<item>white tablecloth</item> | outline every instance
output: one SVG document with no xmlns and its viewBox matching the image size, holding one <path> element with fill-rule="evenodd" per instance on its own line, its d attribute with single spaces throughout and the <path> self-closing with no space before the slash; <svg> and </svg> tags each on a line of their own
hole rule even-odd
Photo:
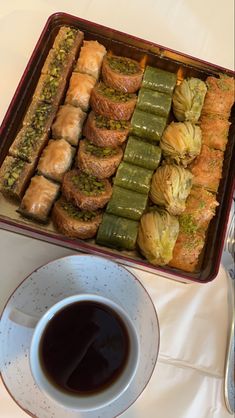
<svg viewBox="0 0 235 418">
<path fill-rule="evenodd" d="M 136 270 L 135 273 L 146 287 L 155 303 L 160 320 L 161 340 L 159 359 L 156 368 L 149 384 L 139 399 L 122 416 L 126 418 L 207 418 L 226 418 L 230 417 L 225 407 L 223 394 L 224 363 L 228 322 L 227 305 L 227 285 L 224 270 L 222 266 L 216 280 L 206 285 L 192 284 L 186 285 Z M 64 11 L 138 36 L 203 59 L 230 69 L 234 67 L 234 27 L 233 0 L 218 1 L 186 0 L 144 0 L 94 1 L 90 0 L 33 0 L 0 0 L 0 92 L 0 123 L 5 113 L 36 42 L 49 15 L 57 11 Z M 27 274 L 46 262 L 67 254 L 73 254 L 70 250 L 0 230 L 0 264 L 1 268 L 0 287 L 0 312 L 11 293 Z M 13 401 L 0 382 L 0 418 L 22 418 L 28 416 Z"/>
</svg>

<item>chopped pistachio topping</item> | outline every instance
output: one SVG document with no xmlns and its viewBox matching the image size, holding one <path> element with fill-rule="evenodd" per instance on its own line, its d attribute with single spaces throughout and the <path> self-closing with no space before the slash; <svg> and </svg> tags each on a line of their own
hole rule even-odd
<svg viewBox="0 0 235 418">
<path fill-rule="evenodd" d="M 93 211 L 82 211 L 73 205 L 71 202 L 61 201 L 61 206 L 65 212 L 66 211 L 68 214 L 68 215 L 77 220 L 82 220 L 80 221 L 88 222 L 92 220 L 93 218 L 97 216 L 97 213 Z"/>
<path fill-rule="evenodd" d="M 65 52 L 69 52 L 73 46 L 74 44 L 74 42 L 78 32 L 77 29 L 69 28 L 67 29 L 69 29 L 64 38 L 61 42 L 60 45 L 60 49 L 64 50 Z"/>
<path fill-rule="evenodd" d="M 39 137 L 34 129 L 33 130 L 30 126 L 25 130 L 24 134 L 21 139 L 17 149 L 18 153 L 18 155 L 22 158 L 28 158 L 30 154 L 30 152 L 34 147 L 37 143 L 39 139 Z"/>
<path fill-rule="evenodd" d="M 85 147 L 85 152 L 97 157 L 109 157 L 114 155 L 117 154 L 117 149 L 113 148 L 105 147 L 103 148 L 95 145 L 87 141 L 86 140 Z"/>
<path fill-rule="evenodd" d="M 196 232 L 197 228 L 197 225 L 194 220 L 191 214 L 184 214 L 180 216 L 179 219 L 180 226 L 183 232 L 188 234 L 192 234 Z"/>
<path fill-rule="evenodd" d="M 125 75 L 135 74 L 135 73 L 139 72 L 140 68 L 138 63 L 134 61 L 127 58 L 111 56 L 107 58 L 109 65 L 112 70 Z"/>
<path fill-rule="evenodd" d="M 104 96 L 115 102 L 127 102 L 127 101 L 132 99 L 136 95 L 128 93 L 123 93 L 105 85 L 104 83 L 100 83 L 98 89 Z"/>
<path fill-rule="evenodd" d="M 48 76 L 43 86 L 40 97 L 40 100 L 48 102 L 52 102 L 53 98 L 57 95 L 59 84 L 59 79 L 54 77 L 55 76 Z"/>
<path fill-rule="evenodd" d="M 72 177 L 72 181 L 75 186 L 84 194 L 88 196 L 91 195 L 98 195 L 104 192 L 105 188 L 105 182 L 91 175 L 89 175 L 83 172 L 82 172 L 78 174 L 80 175 L 73 175 Z"/>
<path fill-rule="evenodd" d="M 123 130 L 127 129 L 129 125 L 127 121 L 122 120 L 118 120 L 110 119 L 104 116 L 100 115 L 96 115 L 95 120 L 96 127 L 97 127 L 101 129 L 116 130 Z"/>
<path fill-rule="evenodd" d="M 34 113 L 31 120 L 31 126 L 36 132 L 38 134 L 42 133 L 44 130 L 46 120 L 47 120 L 51 113 L 52 107 L 52 105 L 51 104 L 43 103 L 39 103 L 39 104 L 34 112 Z"/>
<path fill-rule="evenodd" d="M 11 189 L 14 185 L 18 179 L 25 165 L 25 162 L 19 159 L 17 159 L 13 161 L 11 167 L 10 166 L 8 170 L 4 175 L 4 186 L 7 188 Z"/>
</svg>

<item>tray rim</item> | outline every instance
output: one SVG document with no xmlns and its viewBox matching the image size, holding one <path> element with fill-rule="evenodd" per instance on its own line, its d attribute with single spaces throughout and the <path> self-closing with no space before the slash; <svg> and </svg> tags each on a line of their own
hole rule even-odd
<svg viewBox="0 0 235 418">
<path fill-rule="evenodd" d="M 71 249 L 77 251 L 86 252 L 87 250 L 91 253 L 106 257 L 134 268 L 147 271 L 151 273 L 175 280 L 186 282 L 207 283 L 213 280 L 217 275 L 219 270 L 221 258 L 224 246 L 220 245 L 217 255 L 215 265 L 212 272 L 208 275 L 206 279 L 201 279 L 197 277 L 189 277 L 190 274 L 200 275 L 200 273 L 192 273 L 181 270 L 174 271 L 173 267 L 168 273 L 163 266 L 154 266 L 150 264 L 146 265 L 147 261 L 136 259 L 132 259 L 126 255 L 122 254 L 118 255 L 110 249 L 99 246 L 95 246 L 91 243 L 84 241 L 71 239 L 62 235 L 57 235 L 56 232 L 43 230 L 39 229 L 37 230 L 32 226 L 26 224 L 20 223 L 16 220 L 6 218 L 0 214 L 0 228 L 6 230 L 24 235 Z M 120 31 L 116 29 L 64 12 L 55 12 L 48 17 L 25 68 L 8 107 L 0 127 L 0 136 L 11 117 L 11 112 L 27 73 L 33 63 L 39 47 L 51 23 L 55 20 L 61 18 L 75 20 L 91 26 L 95 28 L 109 30 L 113 33 L 133 39 L 149 46 L 153 46 L 162 50 L 170 52 L 204 65 L 209 69 L 220 72 L 220 70 L 235 78 L 235 71 L 223 67 L 206 61 L 196 57 L 161 45 L 156 43 L 125 32 Z M 225 226 L 220 237 L 223 244 L 225 239 L 227 226 L 233 198 L 233 192 L 235 189 L 235 177 L 229 189 L 229 199 L 224 217 Z"/>
</svg>

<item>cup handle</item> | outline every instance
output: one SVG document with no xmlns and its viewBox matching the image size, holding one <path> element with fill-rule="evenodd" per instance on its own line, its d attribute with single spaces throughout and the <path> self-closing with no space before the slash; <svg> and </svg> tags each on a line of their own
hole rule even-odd
<svg viewBox="0 0 235 418">
<path fill-rule="evenodd" d="M 10 312 L 8 318 L 13 322 L 19 325 L 29 328 L 35 328 L 40 318 L 38 317 L 33 316 L 25 313 L 16 308 L 13 308 Z"/>
</svg>

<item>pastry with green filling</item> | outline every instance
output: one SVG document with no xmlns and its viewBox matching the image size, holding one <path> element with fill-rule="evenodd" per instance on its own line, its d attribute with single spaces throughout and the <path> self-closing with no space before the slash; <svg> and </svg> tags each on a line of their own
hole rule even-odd
<svg viewBox="0 0 235 418">
<path fill-rule="evenodd" d="M 63 95 L 64 95 L 66 84 L 66 78 L 62 77 L 55 77 L 50 75 L 46 75 L 42 74 L 39 79 L 33 96 L 33 100 L 38 101 L 40 101 L 51 104 L 56 107 L 59 105 L 62 100 Z"/>
<path fill-rule="evenodd" d="M 125 57 L 118 56 L 110 54 L 107 54 L 104 58 L 102 68 L 102 77 L 105 84 L 117 90 L 127 93 L 135 93 L 140 87 L 143 75 L 143 71 L 139 63 L 132 59 Z"/>
<path fill-rule="evenodd" d="M 149 143 L 145 141 L 140 138 L 132 136 L 129 136 L 128 139 L 124 154 L 124 161 L 151 170 L 155 170 L 158 166 L 160 162 L 161 158 L 161 149 L 157 146 Z"/>
<path fill-rule="evenodd" d="M 143 111 L 136 108 L 133 114 L 131 121 L 131 133 L 136 136 L 153 141 L 159 142 L 160 140 L 166 125 L 166 118 L 161 116 L 151 114 Z"/>
<path fill-rule="evenodd" d="M 94 176 L 100 179 L 108 178 L 114 174 L 122 159 L 123 152 L 121 147 L 112 148 L 108 147 L 100 147 L 95 145 L 86 139 L 80 141 L 76 161 L 78 168 L 85 172 Z"/>
<path fill-rule="evenodd" d="M 122 187 L 129 190 L 135 191 L 139 193 L 148 194 L 150 189 L 151 179 L 153 174 L 153 170 L 151 170 L 141 167 L 125 162 L 121 162 L 117 170 L 116 176 L 113 181 L 115 185 Z"/>
<path fill-rule="evenodd" d="M 67 54 L 72 55 L 75 57 L 77 56 L 79 50 L 84 37 L 84 33 L 78 29 L 74 27 L 66 26 L 61 26 L 55 38 L 52 48 L 55 50 L 63 51 Z"/>
<path fill-rule="evenodd" d="M 116 120 L 100 115 L 98 115 L 91 111 L 88 116 L 86 123 L 85 122 L 83 133 L 86 138 L 94 144 L 101 147 L 112 147 L 114 148 L 120 146 L 127 138 L 129 132 L 130 124 L 128 121 L 122 120 Z"/>
<path fill-rule="evenodd" d="M 178 121 L 189 121 L 193 123 L 197 123 L 199 119 L 204 101 L 207 90 L 206 84 L 201 80 L 197 78 L 191 77 L 183 80 L 180 84 L 176 86 L 173 95 L 173 111 L 175 116 Z"/>
<path fill-rule="evenodd" d="M 133 250 L 135 249 L 138 231 L 138 222 L 136 221 L 113 215 L 114 214 L 104 213 L 103 218 L 96 237 L 96 243 L 104 246 L 118 249 Z"/>
<path fill-rule="evenodd" d="M 171 96 L 167 94 L 145 88 L 142 87 L 138 93 L 137 108 L 143 111 L 168 118 L 168 116 L 170 112 L 172 100 Z"/>
<path fill-rule="evenodd" d="M 91 95 L 90 102 L 92 109 L 95 113 L 99 114 L 111 119 L 120 120 L 129 120 L 133 113 L 136 104 L 137 96 L 131 93 L 124 93 L 115 89 L 111 87 L 106 86 L 103 82 L 98 83 L 92 91 Z"/>
<path fill-rule="evenodd" d="M 60 199 L 56 201 L 53 207 L 52 212 L 52 220 L 56 228 L 63 234 L 69 237 L 74 238 L 86 239 L 94 237 L 102 220 L 102 213 L 99 211 L 83 211 L 69 202 L 62 196 Z"/>
<path fill-rule="evenodd" d="M 176 74 L 168 71 L 153 67 L 149 66 L 147 66 L 144 73 L 142 84 L 143 87 L 153 90 L 165 93 L 172 95 L 174 90 L 177 78 Z"/>
<path fill-rule="evenodd" d="M 35 164 L 27 162 L 18 158 L 15 158 L 11 156 L 6 156 L 0 169 L 0 190 L 4 196 L 20 201 L 29 182 L 34 170 Z"/>
<path fill-rule="evenodd" d="M 73 169 L 65 174 L 63 179 L 62 188 L 62 192 L 66 199 L 82 210 L 93 211 L 104 207 L 110 199 L 112 195 L 112 188 L 111 184 L 108 179 L 99 179 L 91 175 L 85 173 L 76 169 Z"/>
<path fill-rule="evenodd" d="M 147 194 L 138 193 L 138 192 L 126 189 L 115 185 L 113 188 L 113 193 L 111 198 L 106 208 L 106 212 L 114 215 L 119 216 L 138 221 L 142 215 L 146 207 L 148 198 Z"/>
<path fill-rule="evenodd" d="M 29 106 L 23 121 L 23 126 L 29 126 L 36 131 L 37 134 L 47 133 L 50 131 L 51 125 L 55 116 L 57 111 L 57 107 L 53 106 L 52 104 L 46 103 L 39 101 L 33 100 Z"/>
<path fill-rule="evenodd" d="M 21 202 L 20 206 L 17 211 L 24 216 L 42 223 L 47 223 L 49 219 L 49 215 L 53 204 L 57 197 L 59 192 L 60 186 L 54 182 L 51 181 L 42 176 L 34 176 L 31 180 L 29 186 L 26 191 Z"/>
</svg>

